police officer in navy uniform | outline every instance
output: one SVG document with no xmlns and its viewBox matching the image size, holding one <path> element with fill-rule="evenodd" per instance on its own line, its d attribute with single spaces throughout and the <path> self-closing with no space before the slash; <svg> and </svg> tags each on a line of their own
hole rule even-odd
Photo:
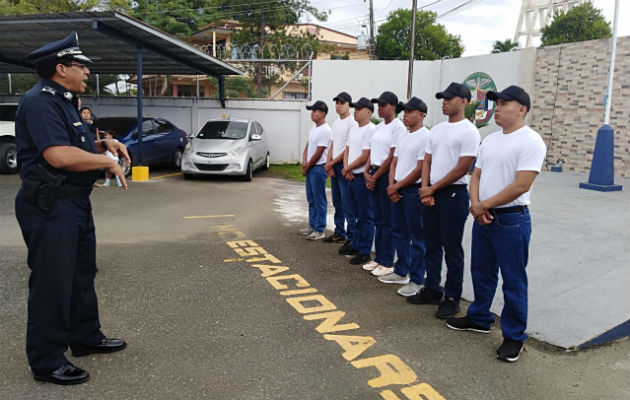
<svg viewBox="0 0 630 400">
<path fill-rule="evenodd" d="M 96 270 L 95 232 L 89 195 L 101 167 L 119 177 L 126 191 L 127 185 L 122 169 L 109 157 L 99 154 L 107 150 L 130 161 L 125 146 L 115 141 L 94 141 L 88 127 L 78 113 L 77 94 L 85 92 L 88 70 L 86 63 L 92 62 L 80 51 L 77 34 L 73 32 L 66 38 L 46 45 L 32 52 L 26 58 L 34 64 L 41 79 L 20 101 L 16 114 L 15 127 L 22 186 L 16 197 L 15 211 L 28 249 L 28 265 L 30 269 L 26 345 L 28 361 L 35 380 L 65 385 L 83 383 L 89 379 L 89 373 L 71 364 L 64 355 L 69 346 L 74 357 L 123 350 L 127 346 L 123 340 L 107 338 L 101 331 L 94 282 Z"/>
</svg>

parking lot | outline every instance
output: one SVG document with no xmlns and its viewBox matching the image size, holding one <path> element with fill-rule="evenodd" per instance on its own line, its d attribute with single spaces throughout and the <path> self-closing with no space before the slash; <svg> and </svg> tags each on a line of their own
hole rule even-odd
<svg viewBox="0 0 630 400">
<path fill-rule="evenodd" d="M 65 388 L 36 382 L 30 376 L 24 351 L 28 270 L 25 261 L 26 250 L 14 215 L 13 200 L 20 183 L 17 175 L 0 175 L 0 343 L 0 399 L 479 399 L 627 399 L 630 394 L 630 353 L 628 338 L 605 345 L 569 353 L 530 338 L 520 361 L 512 365 L 495 360 L 494 353 L 502 339 L 498 325 L 487 335 L 451 331 L 433 316 L 434 307 L 408 305 L 392 286 L 381 283 L 337 254 L 335 245 L 307 241 L 296 234 L 307 219 L 295 217 L 302 205 L 291 202 L 303 197 L 303 184 L 270 177 L 268 173 L 256 172 L 252 183 L 226 178 L 205 178 L 188 181 L 175 171 L 161 169 L 153 172 L 150 182 L 131 183 L 127 193 L 113 187 L 95 189 L 92 195 L 98 242 L 96 284 L 103 330 L 108 336 L 125 338 L 130 346 L 120 353 L 70 360 L 91 373 L 88 384 Z"/>
</svg>

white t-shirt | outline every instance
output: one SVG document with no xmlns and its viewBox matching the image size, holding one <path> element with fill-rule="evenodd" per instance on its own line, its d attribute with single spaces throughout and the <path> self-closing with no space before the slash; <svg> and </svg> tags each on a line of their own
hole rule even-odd
<svg viewBox="0 0 630 400">
<path fill-rule="evenodd" d="M 425 126 L 413 132 L 407 132 L 402 135 L 398 142 L 394 155 L 397 159 L 395 175 L 394 179 L 398 182 L 400 181 L 410 174 L 417 166 L 418 160 L 423 160 L 427 141 L 429 133 L 429 131 Z M 419 177 L 416 183 L 422 181 Z"/>
<path fill-rule="evenodd" d="M 460 157 L 468 156 L 477 157 L 479 146 L 481 140 L 479 132 L 475 125 L 466 119 L 456 123 L 442 122 L 431 129 L 427 143 L 425 153 L 432 155 L 431 162 L 430 181 L 432 184 L 437 182 L 449 173 L 457 164 Z M 464 174 L 461 178 L 452 184 L 468 184 L 468 174 Z"/>
<path fill-rule="evenodd" d="M 497 194 L 510 184 L 514 182 L 517 171 L 535 171 L 540 172 L 546 153 L 546 146 L 540 135 L 529 127 L 525 126 L 518 130 L 505 135 L 501 130 L 486 137 L 480 147 L 479 154 L 476 167 L 481 169 L 479 192 L 480 202 Z M 506 207 L 530 204 L 531 189 L 513 201 L 499 207 Z"/>
<path fill-rule="evenodd" d="M 349 114 L 349 116 L 343 119 L 339 118 L 335 120 L 332 124 L 332 140 L 333 148 L 332 159 L 337 158 L 340 154 L 344 152 L 348 139 L 349 132 L 353 127 L 358 125 L 353 116 Z"/>
<path fill-rule="evenodd" d="M 316 165 L 320 165 L 326 162 L 327 153 L 331 140 L 332 132 L 330 127 L 326 122 L 318 127 L 314 125 L 310 130 L 308 138 L 307 162 L 311 160 L 312 157 L 315 153 L 318 147 L 325 147 L 325 148 L 320 158 L 317 160 Z"/>
<path fill-rule="evenodd" d="M 363 150 L 370 150 L 370 144 L 373 134 L 375 125 L 371 122 L 360 128 L 358 124 L 352 128 L 349 134 L 347 145 L 348 149 L 348 165 L 352 164 L 362 154 Z M 365 164 L 351 171 L 356 174 L 364 173 Z"/>
<path fill-rule="evenodd" d="M 385 160 L 388 156 L 391 148 L 396 146 L 401 135 L 408 131 L 400 119 L 395 118 L 387 125 L 384 120 L 375 127 L 371 142 L 370 152 L 370 161 L 371 165 L 382 165 Z"/>
</svg>

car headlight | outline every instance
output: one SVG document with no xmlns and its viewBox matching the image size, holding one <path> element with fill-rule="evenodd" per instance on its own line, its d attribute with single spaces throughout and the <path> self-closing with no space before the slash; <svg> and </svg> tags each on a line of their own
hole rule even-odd
<svg viewBox="0 0 630 400">
<path fill-rule="evenodd" d="M 192 154 L 193 152 L 192 147 L 190 143 L 188 143 L 185 147 L 185 151 L 184 149 L 185 154 Z"/>
<path fill-rule="evenodd" d="M 229 152 L 229 155 L 233 157 L 237 157 L 243 154 L 247 147 L 246 144 L 239 144 Z"/>
</svg>

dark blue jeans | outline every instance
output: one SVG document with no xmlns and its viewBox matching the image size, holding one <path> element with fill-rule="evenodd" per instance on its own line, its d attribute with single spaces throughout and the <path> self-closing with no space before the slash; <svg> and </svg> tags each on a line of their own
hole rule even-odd
<svg viewBox="0 0 630 400">
<path fill-rule="evenodd" d="M 331 190 L 333 205 L 335 210 L 334 214 L 335 230 L 334 232 L 339 235 L 345 237 L 349 240 L 352 240 L 353 223 L 349 217 L 348 219 L 349 211 L 348 198 L 349 194 L 348 181 L 342 176 L 341 171 L 343 168 L 343 161 L 332 166 L 336 177 L 331 177 Z"/>
<path fill-rule="evenodd" d="M 370 255 L 374 238 L 374 218 L 372 206 L 372 197 L 370 191 L 366 188 L 364 176 L 355 176 L 353 180 L 348 184 L 349 190 L 348 202 L 350 215 L 349 219 L 353 221 L 353 239 L 351 245 L 363 255 Z"/>
<path fill-rule="evenodd" d="M 474 301 L 469 307 L 467 312 L 471 319 L 480 325 L 489 326 L 496 320 L 490 310 L 497 286 L 499 269 L 503 280 L 504 307 L 501 316 L 502 331 L 504 338 L 523 342 L 527 337 L 525 333 L 528 308 L 528 284 L 526 270 L 528 258 L 528 250 L 531 233 L 531 219 L 528 211 L 507 214 L 495 215 L 492 223 L 484 226 L 474 223 L 472 234 L 471 261 L 471 271 L 474 294 Z"/>
<path fill-rule="evenodd" d="M 389 184 L 389 178 L 387 172 L 377 180 L 375 190 L 371 193 L 374 209 L 375 233 L 375 257 L 374 261 L 386 267 L 391 267 L 393 263 L 394 253 L 391 223 L 391 202 L 385 190 Z M 369 172 L 372 174 L 377 170 L 373 170 Z"/>
<path fill-rule="evenodd" d="M 394 245 L 398 258 L 394 272 L 401 276 L 410 275 L 410 280 L 415 283 L 420 284 L 424 284 L 425 266 L 425 253 L 426 251 L 424 239 L 422 216 L 423 209 L 418 191 L 419 185 L 411 185 L 399 190 L 399 193 L 402 197 L 398 203 L 392 203 L 392 229 Z"/>
<path fill-rule="evenodd" d="M 466 187 L 453 185 L 435 193 L 435 206 L 423 208 L 423 220 L 425 236 L 426 252 L 425 260 L 427 273 L 425 288 L 442 293 L 440 286 L 443 255 L 447 266 L 447 275 L 445 285 L 445 296 L 457 299 L 461 299 L 464 265 L 464 254 L 462 246 L 463 231 L 468 214 L 469 200 L 469 195 Z"/>
<path fill-rule="evenodd" d="M 312 229 L 317 232 L 323 232 L 326 226 L 327 207 L 326 190 L 326 181 L 328 176 L 324 170 L 323 165 L 316 165 L 309 169 L 306 176 L 306 194 L 309 207 L 309 224 Z"/>
</svg>

